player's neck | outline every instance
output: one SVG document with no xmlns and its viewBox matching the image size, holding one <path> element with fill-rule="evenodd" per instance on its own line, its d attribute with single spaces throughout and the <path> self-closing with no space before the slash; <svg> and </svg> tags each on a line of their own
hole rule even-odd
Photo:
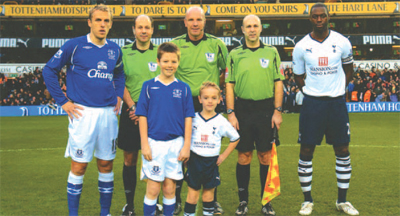
<svg viewBox="0 0 400 216">
<path fill-rule="evenodd" d="M 313 30 L 311 33 L 311 37 L 316 40 L 321 42 L 325 40 L 328 37 L 329 33 L 329 29 L 327 29 L 321 32 Z"/>
<path fill-rule="evenodd" d="M 215 116 L 216 114 L 215 110 L 209 111 L 208 111 L 203 108 L 203 109 L 200 113 L 203 118 L 207 120 Z"/>
<path fill-rule="evenodd" d="M 150 41 L 144 43 L 137 41 L 136 45 L 137 49 L 141 50 L 145 50 L 149 49 L 150 45 Z"/>
<path fill-rule="evenodd" d="M 249 48 L 256 48 L 260 47 L 260 40 L 252 41 L 246 40 L 246 46 Z"/>
<path fill-rule="evenodd" d="M 101 46 L 105 44 L 106 40 L 106 38 L 100 39 L 96 37 L 95 36 L 94 34 L 90 33 L 89 36 L 92 43 L 96 45 Z"/>
<path fill-rule="evenodd" d="M 202 34 L 196 37 L 192 35 L 188 34 L 190 40 L 193 41 L 197 41 L 201 40 L 204 36 L 204 32 L 203 30 Z"/>
</svg>

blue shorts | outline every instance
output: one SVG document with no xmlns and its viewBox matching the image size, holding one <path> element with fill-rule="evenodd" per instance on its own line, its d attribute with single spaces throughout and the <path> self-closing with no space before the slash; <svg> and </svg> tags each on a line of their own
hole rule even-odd
<svg viewBox="0 0 400 216">
<path fill-rule="evenodd" d="M 320 145 L 324 135 L 326 136 L 326 143 L 336 146 L 344 146 L 349 144 L 350 140 L 350 127 L 348 113 L 344 96 L 334 98 L 328 97 L 316 97 L 305 95 L 300 113 L 299 130 L 299 134 L 298 143 L 310 145 Z"/>
<path fill-rule="evenodd" d="M 209 157 L 202 157 L 191 151 L 189 160 L 187 164 L 187 171 L 185 175 L 185 179 L 187 182 L 188 186 L 196 190 L 200 190 L 203 184 L 203 189 L 209 189 L 217 187 L 220 183 L 220 177 L 218 168 L 217 163 L 216 165 L 219 156 Z"/>
</svg>

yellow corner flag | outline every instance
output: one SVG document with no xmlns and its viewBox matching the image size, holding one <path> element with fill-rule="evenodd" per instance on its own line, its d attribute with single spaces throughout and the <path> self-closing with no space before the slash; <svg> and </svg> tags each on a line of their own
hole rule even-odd
<svg viewBox="0 0 400 216">
<path fill-rule="evenodd" d="M 268 173 L 264 190 L 262 201 L 262 205 L 264 205 L 271 201 L 274 198 L 280 195 L 280 184 L 279 171 L 277 155 L 276 146 L 274 141 L 271 152 L 270 164 Z"/>
</svg>

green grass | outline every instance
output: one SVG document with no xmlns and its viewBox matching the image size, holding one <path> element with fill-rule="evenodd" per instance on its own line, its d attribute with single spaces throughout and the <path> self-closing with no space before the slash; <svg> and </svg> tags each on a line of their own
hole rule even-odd
<svg viewBox="0 0 400 216">
<path fill-rule="evenodd" d="M 0 118 L 0 215 L 67 215 L 66 181 L 70 167 L 70 160 L 63 157 L 68 135 L 67 131 L 68 121 L 65 117 L 6 117 Z M 400 113 L 366 113 L 364 114 L 350 114 L 351 130 L 352 141 L 350 147 L 353 171 L 347 199 L 359 210 L 361 215 L 400 215 Z M 303 198 L 297 175 L 297 169 L 299 146 L 296 142 L 298 131 L 298 114 L 284 114 L 284 121 L 280 133 L 281 145 L 278 149 L 278 155 L 281 177 L 281 195 L 272 201 L 278 215 L 297 215 Z M 324 143 L 316 149 L 313 161 L 313 195 L 315 206 L 313 215 L 345 215 L 336 211 L 334 203 L 337 195 L 335 168 L 335 160 L 332 147 Z M 235 171 L 237 156 L 236 150 L 220 167 L 222 183 L 218 189 L 219 193 L 218 199 L 225 211 L 227 216 L 233 215 L 238 203 Z M 80 208 L 80 215 L 99 215 L 99 196 L 97 188 L 97 170 L 94 161 L 90 164 L 85 176 Z M 118 151 L 114 165 L 115 179 L 115 187 L 111 213 L 118 216 L 125 202 L 122 180 L 122 164 L 123 158 L 122 151 Z M 260 187 L 258 175 L 258 162 L 254 156 L 251 170 L 249 215 L 260 215 L 261 206 L 259 197 Z M 144 182 L 138 181 L 135 203 L 137 213 L 141 213 L 145 186 Z M 186 196 L 186 183 L 182 195 L 184 201 Z M 225 146 L 228 141 L 224 140 Z"/>
</svg>

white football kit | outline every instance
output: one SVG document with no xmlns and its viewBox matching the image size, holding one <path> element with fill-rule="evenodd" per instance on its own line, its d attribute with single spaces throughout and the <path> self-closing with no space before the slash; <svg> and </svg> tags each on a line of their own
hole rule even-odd
<svg viewBox="0 0 400 216">
<path fill-rule="evenodd" d="M 353 63 L 352 46 L 348 39 L 339 33 L 330 29 L 328 37 L 324 41 L 320 42 L 312 38 L 310 34 L 307 35 L 296 44 L 293 53 L 293 70 L 294 74 L 299 75 L 306 73 L 305 84 L 302 91 L 307 95 L 320 97 L 322 96 L 337 97 L 345 94 L 345 72 L 343 71 L 342 64 L 349 64 Z"/>
<path fill-rule="evenodd" d="M 192 123 L 192 129 L 191 150 L 198 155 L 205 157 L 209 157 L 218 156 L 220 152 L 221 146 L 221 141 L 222 137 L 228 137 L 230 140 L 230 142 L 236 142 L 240 137 L 238 133 L 233 126 L 229 123 L 227 119 L 220 114 L 218 114 L 211 118 L 206 120 L 202 117 L 200 113 L 196 113 Z"/>
</svg>

